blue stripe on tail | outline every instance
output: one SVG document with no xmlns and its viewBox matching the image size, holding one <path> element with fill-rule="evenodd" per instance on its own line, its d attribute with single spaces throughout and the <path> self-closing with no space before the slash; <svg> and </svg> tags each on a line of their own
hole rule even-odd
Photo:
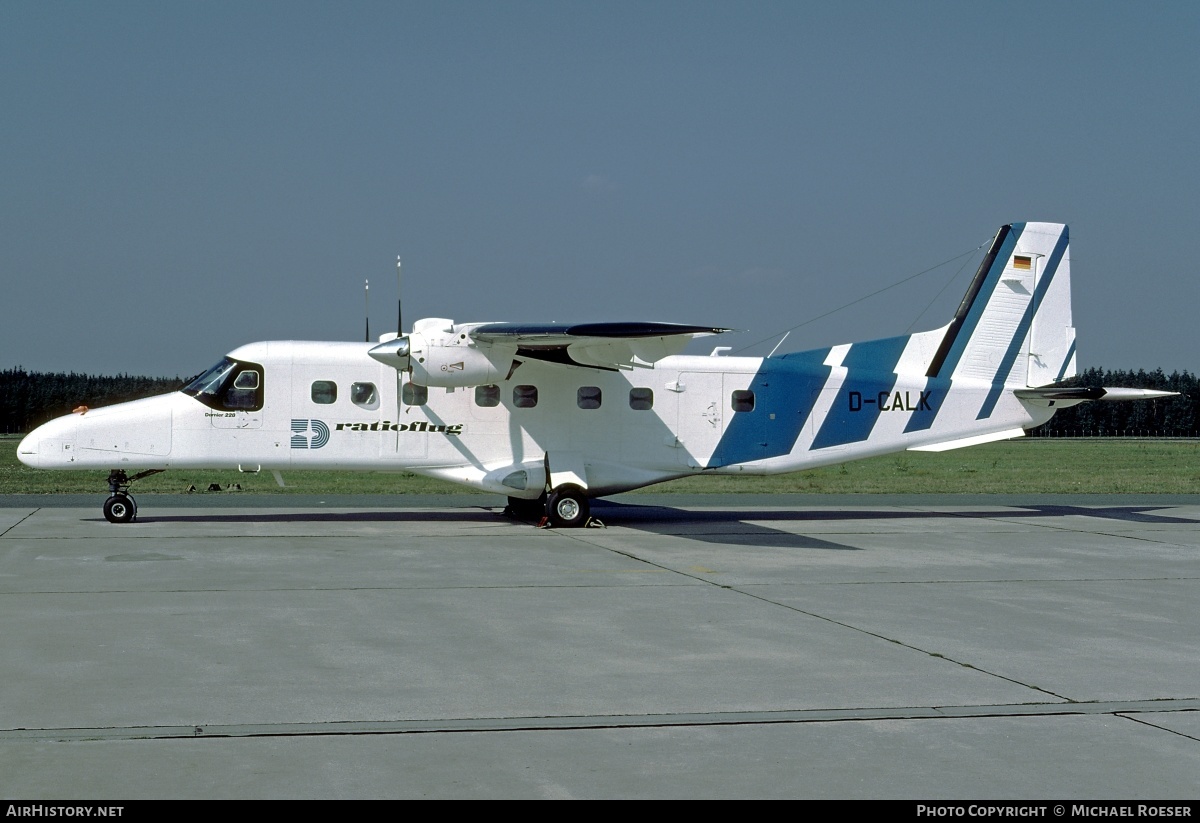
<svg viewBox="0 0 1200 823">
<path fill-rule="evenodd" d="M 990 417 L 1005 387 L 1004 376 L 1010 373 L 1031 327 L 1034 316 L 1042 302 L 1068 246 L 1068 232 L 1064 229 L 1047 261 L 1046 267 L 1035 288 L 1034 294 L 1029 302 L 997 370 L 992 380 L 992 386 L 978 414 L 976 419 L 984 419 Z"/>
</svg>

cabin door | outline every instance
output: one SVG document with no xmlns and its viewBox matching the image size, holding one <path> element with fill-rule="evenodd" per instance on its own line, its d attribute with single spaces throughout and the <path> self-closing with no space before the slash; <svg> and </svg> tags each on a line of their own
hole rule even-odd
<svg viewBox="0 0 1200 823">
<path fill-rule="evenodd" d="M 689 373 L 680 373 L 678 381 L 672 390 L 678 394 L 678 415 L 676 427 L 677 450 L 678 458 L 683 464 L 693 468 L 699 468 L 707 466 L 721 439 L 725 427 L 726 407 L 724 397 L 722 373 L 695 372 Z"/>
</svg>

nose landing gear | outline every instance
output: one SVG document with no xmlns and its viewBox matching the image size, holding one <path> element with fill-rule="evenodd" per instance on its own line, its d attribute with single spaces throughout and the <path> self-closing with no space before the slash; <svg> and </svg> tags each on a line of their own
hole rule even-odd
<svg viewBox="0 0 1200 823">
<path fill-rule="evenodd" d="M 164 471 L 159 469 L 146 470 L 130 477 L 121 469 L 110 471 L 108 482 L 110 494 L 103 504 L 103 515 L 110 523 L 119 524 L 132 522 L 136 518 L 137 512 L 136 502 L 128 493 L 129 487 L 137 480 Z"/>
</svg>

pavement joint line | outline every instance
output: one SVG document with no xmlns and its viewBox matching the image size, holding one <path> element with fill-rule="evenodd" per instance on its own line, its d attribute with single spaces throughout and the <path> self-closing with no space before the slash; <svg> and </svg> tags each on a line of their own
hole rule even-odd
<svg viewBox="0 0 1200 823">
<path fill-rule="evenodd" d="M 630 552 L 609 548 L 611 552 L 692 579 L 713 587 L 733 592 L 758 601 L 819 620 L 887 642 L 895 644 L 907 649 L 960 666 L 967 667 L 984 675 L 994 677 L 1051 697 L 1062 697 L 1050 691 L 1019 681 L 943 655 L 937 654 L 897 639 L 885 636 L 861 627 L 856 626 L 759 595 L 734 585 L 725 584 L 690 573 L 637 557 Z M 586 539 L 583 536 L 564 531 L 564 535 L 569 539 L 595 547 L 595 543 Z"/>
<path fill-rule="evenodd" d="M 1051 697 L 1067 699 L 1046 689 L 1011 678 L 939 653 L 935 653 L 895 638 L 889 637 L 867 629 L 779 602 L 730 586 L 724 586 L 729 589 L 764 602 L 785 608 L 801 614 L 858 632 L 940 660 L 976 671 L 984 675 L 997 678 Z"/>
<path fill-rule="evenodd" d="M 1119 713 L 1115 716 L 1121 717 L 1127 720 L 1161 731 L 1167 732 L 1189 740 L 1200 741 L 1200 736 L 1185 733 L 1160 724 L 1151 722 L 1145 718 L 1140 716 L 1131 716 L 1123 713 Z"/>
<path fill-rule="evenodd" d="M 11 525 L 1 533 L 0 531 L 0 538 L 4 537 L 11 531 L 28 519 L 40 511 L 40 509 L 34 509 L 19 520 Z"/>
<path fill-rule="evenodd" d="M 371 721 L 345 721 L 212 725 L 173 725 L 128 727 L 0 729 L 0 744 L 33 741 L 77 742 L 150 739 L 198 739 L 475 733 L 486 732 L 539 731 L 778 725 L 784 724 L 856 722 L 887 720 L 946 720 L 1109 715 L 1131 720 L 1166 732 L 1179 733 L 1142 719 L 1140 715 L 1200 711 L 1200 698 L 1141 701 L 1063 702 L 968 706 L 878 707 L 665 714 L 471 718 Z"/>
</svg>

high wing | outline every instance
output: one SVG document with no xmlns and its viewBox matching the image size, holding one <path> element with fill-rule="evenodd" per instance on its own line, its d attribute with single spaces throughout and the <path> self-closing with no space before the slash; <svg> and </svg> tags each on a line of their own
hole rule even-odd
<svg viewBox="0 0 1200 823">
<path fill-rule="evenodd" d="M 515 356 L 556 363 L 613 370 L 651 367 L 653 363 L 667 356 L 681 353 L 691 339 L 733 331 L 725 328 L 658 322 L 608 322 L 576 324 L 534 324 L 488 323 L 473 327 L 466 334 L 478 344 L 517 347 Z"/>
</svg>

